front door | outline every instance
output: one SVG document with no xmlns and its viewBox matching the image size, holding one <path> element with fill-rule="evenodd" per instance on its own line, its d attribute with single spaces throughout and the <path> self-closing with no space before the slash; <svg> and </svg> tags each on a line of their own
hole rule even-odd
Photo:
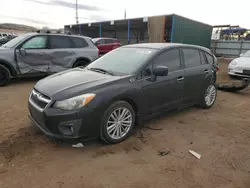
<svg viewBox="0 0 250 188">
<path fill-rule="evenodd" d="M 51 61 L 51 60 L 48 47 L 48 37 L 46 36 L 39 35 L 31 38 L 30 38 L 19 47 L 16 50 L 16 55 L 17 63 L 22 74 L 32 73 L 41 72 L 48 72 L 49 65 Z"/>
<path fill-rule="evenodd" d="M 182 67 L 180 57 L 180 53 L 179 49 L 171 49 L 160 54 L 153 62 L 152 66 L 152 70 L 158 66 L 168 66 L 169 72 L 167 76 L 156 77 L 156 80 L 152 81 L 150 77 L 153 73 L 149 70 L 150 66 L 145 69 L 143 75 L 149 75 L 143 81 L 143 86 L 142 88 L 143 96 L 147 96 L 145 100 L 146 106 L 145 106 L 148 110 L 148 114 L 160 113 L 164 111 L 173 109 L 178 108 L 181 103 L 183 95 L 184 85 L 184 71 Z"/>
<path fill-rule="evenodd" d="M 210 64 L 202 63 L 205 61 L 204 56 L 198 49 L 190 48 L 185 48 L 183 49 L 182 50 L 183 58 L 185 66 L 185 76 L 184 93 L 184 97 L 182 103 L 184 105 L 193 103 L 200 99 L 200 95 L 204 90 L 203 84 L 205 80 L 207 74 L 211 74 L 211 69 L 209 65 Z"/>
</svg>

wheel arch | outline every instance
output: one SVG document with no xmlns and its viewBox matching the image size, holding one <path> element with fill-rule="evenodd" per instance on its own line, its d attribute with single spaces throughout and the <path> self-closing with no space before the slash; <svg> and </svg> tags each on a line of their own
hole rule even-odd
<svg viewBox="0 0 250 188">
<path fill-rule="evenodd" d="M 16 77 L 17 75 L 17 73 L 14 67 L 12 66 L 14 65 L 12 65 L 6 61 L 1 59 L 0 60 L 0 65 L 1 65 L 5 66 L 10 72 L 12 77 L 13 76 Z"/>
<path fill-rule="evenodd" d="M 78 57 L 74 63 L 73 64 L 73 68 L 75 66 L 77 62 L 82 61 L 86 61 L 88 63 L 92 62 L 91 61 L 89 58 L 85 57 Z"/>
</svg>

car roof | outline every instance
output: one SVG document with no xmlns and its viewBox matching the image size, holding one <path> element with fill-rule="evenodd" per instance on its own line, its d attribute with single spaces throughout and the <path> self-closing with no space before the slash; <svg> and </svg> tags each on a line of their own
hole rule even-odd
<svg viewBox="0 0 250 188">
<path fill-rule="evenodd" d="M 112 38 L 104 37 L 100 37 L 98 38 L 91 38 L 94 39 L 98 39 L 96 40 L 105 39 L 109 39 L 118 40 L 116 38 Z"/>
<path fill-rule="evenodd" d="M 42 35 L 51 35 L 64 36 L 75 37 L 87 39 L 92 39 L 90 37 L 78 35 L 74 35 L 70 34 L 72 35 L 66 34 L 62 34 L 58 33 L 60 34 L 56 33 L 37 33 L 33 32 L 35 33 L 26 33 L 25 35 L 33 36 Z"/>
<path fill-rule="evenodd" d="M 174 47 L 190 47 L 200 49 L 208 52 L 211 53 L 211 51 L 207 48 L 201 46 L 195 45 L 186 44 L 178 43 L 142 43 L 138 44 L 134 44 L 122 46 L 125 48 L 148 48 L 155 49 L 159 50 L 166 49 Z"/>
</svg>

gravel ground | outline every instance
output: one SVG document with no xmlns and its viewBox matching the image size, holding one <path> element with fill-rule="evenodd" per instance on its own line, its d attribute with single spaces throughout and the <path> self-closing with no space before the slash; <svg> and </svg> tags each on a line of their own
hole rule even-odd
<svg viewBox="0 0 250 188">
<path fill-rule="evenodd" d="M 134 135 L 124 142 L 116 145 L 105 145 L 97 141 L 86 143 L 84 148 L 72 148 L 69 143 L 59 143 L 51 140 L 42 135 L 35 134 L 30 128 L 30 122 L 28 118 L 27 99 L 32 87 L 39 78 L 33 79 L 13 80 L 11 85 L 0 89 L 0 105 L 1 109 L 0 118 L 0 188 L 7 188 L 84 188 L 117 188 L 121 187 L 142 188 L 148 187 L 177 188 L 250 188 L 250 150 L 249 146 L 250 140 L 250 121 L 249 117 L 250 111 L 250 88 L 237 93 L 218 92 L 218 97 L 215 106 L 208 110 L 191 108 L 172 114 L 162 116 L 145 122 L 145 126 L 157 128 L 162 130 L 153 130 L 139 127 L 135 130 Z M 228 60 L 220 60 L 221 71 L 219 75 L 218 82 L 230 81 L 226 73 Z M 201 159 L 197 159 L 188 153 L 189 148 L 201 154 Z M 166 152 L 164 156 L 159 155 L 159 152 Z"/>
</svg>

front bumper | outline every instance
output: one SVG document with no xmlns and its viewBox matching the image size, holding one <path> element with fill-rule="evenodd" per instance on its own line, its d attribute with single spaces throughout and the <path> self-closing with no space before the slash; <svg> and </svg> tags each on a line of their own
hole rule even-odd
<svg viewBox="0 0 250 188">
<path fill-rule="evenodd" d="M 39 128 L 43 133 L 49 137 L 59 139 L 76 139 L 81 138 L 90 139 L 98 137 L 100 132 L 100 117 L 98 111 L 91 107 L 86 107 L 78 110 L 72 111 L 64 111 L 50 107 L 51 105 L 49 104 L 43 109 L 37 107 L 34 103 L 30 97 L 29 99 L 28 107 L 29 111 L 29 116 L 35 126 Z"/>
<path fill-rule="evenodd" d="M 249 78 L 250 76 L 249 72 L 250 70 L 244 70 L 240 69 L 232 68 L 229 67 L 228 72 L 229 75 L 233 76 L 244 77 Z"/>
</svg>

